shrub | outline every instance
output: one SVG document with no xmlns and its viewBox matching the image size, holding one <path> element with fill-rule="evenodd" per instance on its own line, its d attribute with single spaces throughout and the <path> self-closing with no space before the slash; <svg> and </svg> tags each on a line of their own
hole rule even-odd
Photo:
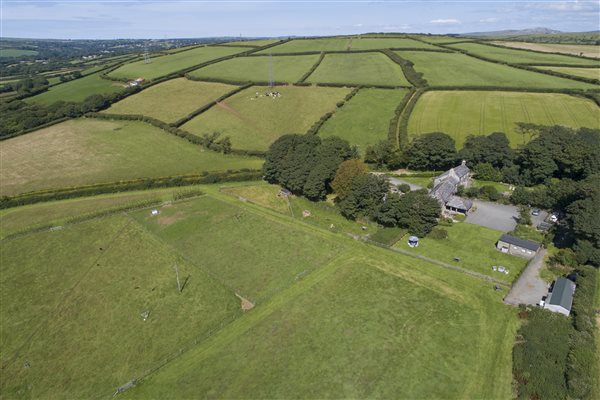
<svg viewBox="0 0 600 400">
<path fill-rule="evenodd" d="M 448 237 L 448 233 L 446 229 L 442 228 L 436 227 L 428 234 L 428 237 L 432 239 L 439 240 L 447 239 Z"/>
</svg>

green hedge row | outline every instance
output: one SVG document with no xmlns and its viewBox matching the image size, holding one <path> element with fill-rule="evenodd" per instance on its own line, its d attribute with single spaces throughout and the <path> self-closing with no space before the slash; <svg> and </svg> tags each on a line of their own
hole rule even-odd
<svg viewBox="0 0 600 400">
<path fill-rule="evenodd" d="M 304 75 L 299 79 L 297 83 L 303 83 L 316 69 L 321 63 L 325 57 L 325 53 L 321 51 L 319 58 Z"/>
<path fill-rule="evenodd" d="M 13 134 L 0 137 L 0 141 L 6 140 L 15 137 L 22 135 L 41 129 L 66 121 L 72 118 L 68 117 L 63 117 L 58 119 L 57 119 L 38 126 L 21 131 Z"/>
<path fill-rule="evenodd" d="M 407 94 L 402 100 L 396 108 L 393 116 L 390 121 L 388 131 L 388 140 L 395 143 L 397 147 L 399 147 L 398 126 L 399 120 L 408 102 L 415 93 L 417 89 L 412 87 Z"/>
<path fill-rule="evenodd" d="M 223 182 L 245 181 L 261 179 L 263 172 L 260 170 L 255 170 L 243 169 L 236 171 L 231 170 L 224 172 L 203 172 L 202 174 L 153 178 L 143 178 L 125 181 L 68 188 L 27 193 L 11 197 L 5 196 L 0 199 L 0 209 L 42 202 L 110 193 L 157 188 L 168 187 L 186 186 L 196 184 L 205 184 Z"/>
<path fill-rule="evenodd" d="M 409 119 L 412 112 L 421 95 L 428 89 L 424 88 L 418 88 L 408 102 L 405 107 L 401 115 L 398 130 L 398 143 L 401 149 L 402 149 L 409 145 L 408 126 Z"/>
<path fill-rule="evenodd" d="M 418 87 L 425 87 L 428 85 L 427 81 L 423 78 L 423 74 L 416 71 L 412 62 L 401 57 L 396 53 L 390 50 L 382 50 L 381 52 L 387 56 L 401 67 L 404 74 L 407 79 L 413 86 Z"/>
<path fill-rule="evenodd" d="M 332 116 L 335 111 L 331 112 L 328 112 L 325 114 L 309 128 L 306 134 L 309 135 L 313 135 L 317 134 L 319 130 L 328 119 Z M 344 99 L 336 103 L 336 110 L 344 106 L 345 103 L 355 96 L 357 92 L 362 88 L 360 87 L 355 87 L 351 92 L 346 95 Z"/>
</svg>

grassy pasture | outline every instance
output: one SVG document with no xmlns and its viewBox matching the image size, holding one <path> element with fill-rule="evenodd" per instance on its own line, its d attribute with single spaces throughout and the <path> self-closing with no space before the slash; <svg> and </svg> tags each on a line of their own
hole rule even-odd
<svg viewBox="0 0 600 400">
<path fill-rule="evenodd" d="M 244 40 L 231 42 L 223 43 L 225 44 L 235 46 L 235 45 L 248 46 L 260 47 L 268 45 L 276 42 L 280 40 L 276 39 L 264 39 L 262 40 Z"/>
<path fill-rule="evenodd" d="M 531 50 L 545 52 L 562 53 L 574 55 L 582 55 L 588 57 L 600 58 L 600 46 L 596 45 L 559 44 L 539 43 L 515 42 L 509 42 L 499 41 L 493 43 L 512 48 Z"/>
<path fill-rule="evenodd" d="M 423 52 L 413 52 L 399 51 L 399 55 L 408 59 L 414 63 L 416 71 L 424 74 L 424 78 L 433 86 L 493 86 L 539 88 L 562 88 L 585 89 L 597 88 L 599 86 L 551 76 L 484 61 L 462 54 Z"/>
<path fill-rule="evenodd" d="M 3 363 L 17 355 L 4 371 L 0 386 L 3 398 L 91 398 L 99 395 L 109 397 L 117 388 L 141 373 L 155 366 L 180 348 L 218 328 L 241 314 L 240 303 L 233 293 L 218 283 L 200 267 L 192 265 L 127 217 L 116 216 L 67 227 L 61 231 L 39 233 L 4 242 L 0 250 L 3 262 L 0 277 L 0 296 L 3 306 L 0 310 L 2 354 Z M 177 266 L 182 279 L 190 277 L 182 293 L 178 293 L 173 265 Z M 140 314 L 147 310 L 151 313 L 145 322 Z"/>
<path fill-rule="evenodd" d="M 365 251 L 364 256 L 339 259 L 308 276 L 263 307 L 245 315 L 222 331 L 219 336 L 194 349 L 126 393 L 125 398 L 169 397 L 176 392 L 180 397 L 267 398 L 508 398 L 511 394 L 510 352 L 516 327 L 513 311 L 501 305 L 487 284 L 476 289 L 467 285 L 448 284 L 446 271 L 435 271 L 435 278 L 427 266 L 374 251 Z"/>
<path fill-rule="evenodd" d="M 421 238 L 418 247 L 414 248 L 409 247 L 405 238 L 396 243 L 395 247 L 432 258 L 443 262 L 491 276 L 499 280 L 510 283 L 518 276 L 520 272 L 527 265 L 527 260 L 519 257 L 505 254 L 495 249 L 496 243 L 502 234 L 502 232 L 471 224 L 461 222 L 448 226 L 440 226 L 448 231 L 448 238 L 439 240 L 428 238 Z M 492 271 L 492 265 L 502 265 L 510 270 L 509 275 Z M 454 261 L 454 257 L 459 257 L 461 261 Z"/>
<path fill-rule="evenodd" d="M 335 51 L 372 50 L 390 48 L 435 48 L 431 45 L 407 38 L 368 38 L 346 37 L 341 37 L 337 38 L 301 39 L 296 39 L 258 52 L 268 54 L 308 52 Z"/>
<path fill-rule="evenodd" d="M 409 91 L 405 89 L 362 89 L 324 124 L 319 131 L 319 135 L 323 137 L 332 136 L 338 136 L 357 146 L 363 155 L 367 147 L 387 138 L 390 119 L 394 116 L 395 109 Z"/>
<path fill-rule="evenodd" d="M 413 35 L 413 36 L 430 43 L 439 44 L 459 42 L 463 42 L 470 41 L 473 40 L 468 38 L 453 37 L 449 36 L 427 35 Z"/>
<path fill-rule="evenodd" d="M 461 43 L 449 45 L 449 46 L 456 49 L 461 49 L 480 56 L 499 61 L 517 64 L 532 64 L 536 63 L 543 64 L 556 64 L 579 65 L 599 65 L 597 61 L 564 55 L 548 54 L 544 54 L 540 53 L 486 45 L 477 43 Z"/>
<path fill-rule="evenodd" d="M 111 72 L 109 75 L 116 78 L 120 78 L 135 79 L 139 77 L 149 80 L 164 76 L 179 70 L 183 69 L 215 59 L 242 52 L 247 51 L 249 48 L 221 46 L 223 47 L 211 46 L 195 48 L 177 53 L 151 58 L 151 62 L 147 64 L 142 60 L 126 64 Z"/>
<path fill-rule="evenodd" d="M 159 208 L 161 214 L 157 217 L 150 215 L 148 211 L 139 211 L 132 214 L 135 219 L 162 241 L 176 249 L 193 263 L 209 271 L 218 280 L 237 293 L 255 303 L 265 301 L 275 293 L 292 284 L 301 276 L 310 272 L 327 262 L 342 249 L 335 243 L 320 240 L 318 236 L 308 234 L 303 230 L 279 222 L 273 219 L 263 218 L 240 208 L 209 197 L 203 197 L 198 199 Z"/>
<path fill-rule="evenodd" d="M 176 78 L 150 87 L 137 94 L 128 97 L 114 104 L 104 112 L 118 114 L 139 114 L 151 117 L 170 123 L 177 121 L 204 105 L 214 100 L 236 88 L 235 86 L 219 83 L 212 83 L 192 81 L 184 78 Z"/>
<path fill-rule="evenodd" d="M 485 91 L 432 91 L 424 94 L 419 100 L 409 119 L 408 132 L 411 137 L 427 132 L 440 131 L 447 133 L 455 139 L 459 149 L 468 135 L 483 135 L 498 131 L 506 133 L 512 146 L 524 144 L 524 137 L 516 131 L 516 122 L 527 122 L 546 125 L 563 125 L 576 128 L 581 127 L 600 128 L 600 110 L 593 101 L 564 94 Z"/>
<path fill-rule="evenodd" d="M 0 149 L 3 166 L 0 172 L 2 195 L 10 195 L 23 192 L 53 188 L 58 188 L 146 177 L 158 177 L 221 170 L 247 168 L 259 168 L 262 163 L 260 159 L 224 155 L 208 151 L 147 124 L 133 121 L 109 121 L 89 119 L 79 119 L 65 122 L 18 137 L 4 141 Z"/>
<path fill-rule="evenodd" d="M 588 68 L 566 67 L 557 67 L 539 66 L 535 66 L 535 68 L 545 70 L 549 70 L 558 72 L 570 75 L 582 77 L 592 79 L 600 79 L 600 68 Z"/>
<path fill-rule="evenodd" d="M 0 48 L 0 58 L 12 58 L 26 56 L 30 56 L 38 54 L 38 52 L 33 50 L 27 50 L 11 48 Z"/>
<path fill-rule="evenodd" d="M 278 98 L 273 98 L 266 96 L 256 97 L 256 91 L 261 95 L 270 89 L 266 87 L 251 87 L 227 99 L 183 125 L 182 129 L 197 135 L 218 131 L 231 138 L 233 148 L 240 149 L 266 150 L 273 141 L 282 135 L 288 133 L 305 133 L 324 113 L 335 110 L 337 102 L 343 99 L 350 89 L 341 88 L 280 86 L 275 88 L 282 96 Z"/>
<path fill-rule="evenodd" d="M 405 77 L 400 66 L 395 63 L 382 53 L 349 53 L 347 54 L 327 54 L 314 72 L 308 77 L 307 82 L 316 83 L 330 83 L 354 85 L 373 85 L 396 86 L 411 86 Z"/>
<path fill-rule="evenodd" d="M 51 87 L 46 91 L 27 99 L 27 101 L 47 105 L 60 101 L 82 102 L 87 97 L 96 94 L 111 94 L 123 90 L 124 87 L 122 83 L 115 82 L 108 80 L 102 79 L 99 74 L 91 74 L 78 79 L 59 84 Z"/>
<path fill-rule="evenodd" d="M 238 57 L 198 69 L 190 73 L 191 76 L 201 78 L 221 79 L 227 81 L 269 82 L 269 57 L 265 56 L 254 56 L 252 57 Z M 273 80 L 276 82 L 296 82 L 311 68 L 318 59 L 320 55 L 308 55 L 304 56 L 287 56 L 273 57 L 272 62 Z"/>
</svg>

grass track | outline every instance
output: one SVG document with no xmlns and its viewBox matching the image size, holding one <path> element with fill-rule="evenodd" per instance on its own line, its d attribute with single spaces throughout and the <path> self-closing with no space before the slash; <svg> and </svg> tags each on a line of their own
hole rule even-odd
<svg viewBox="0 0 600 400">
<path fill-rule="evenodd" d="M 278 86 L 274 89 L 283 95 L 279 98 L 272 98 L 266 96 L 255 98 L 255 93 L 263 94 L 268 88 L 255 86 L 247 89 L 227 99 L 220 105 L 215 106 L 186 123 L 181 128 L 197 135 L 218 131 L 224 136 L 229 136 L 234 149 L 266 150 L 271 143 L 283 134 L 290 133 L 304 133 L 323 115 L 327 112 L 335 110 L 337 102 L 343 99 L 351 90 L 344 88 L 310 87 Z"/>
<path fill-rule="evenodd" d="M 538 88 L 564 88 L 585 89 L 598 88 L 598 86 L 568 79 L 555 77 L 480 60 L 463 54 L 451 53 L 415 52 L 399 51 L 398 54 L 414 63 L 416 71 L 424 74 L 424 78 L 433 86 L 492 86 Z"/>
<path fill-rule="evenodd" d="M 373 85 L 396 86 L 411 86 L 405 77 L 400 66 L 395 63 L 382 53 L 350 53 L 348 54 L 327 54 L 314 72 L 308 77 L 307 82 L 316 83 L 329 83 L 353 85 Z"/>
<path fill-rule="evenodd" d="M 324 124 L 319 131 L 320 137 L 338 136 L 357 146 L 363 155 L 367 147 L 388 138 L 389 122 L 393 116 L 396 108 L 409 91 L 405 89 L 394 90 L 380 89 L 362 89 Z"/>
<path fill-rule="evenodd" d="M 201 78 L 221 79 L 226 81 L 259 82 L 269 82 L 269 57 L 265 56 L 256 56 L 254 57 L 238 57 L 201 68 L 191 72 L 190 75 L 194 77 Z M 320 55 L 308 55 L 304 56 L 288 56 L 272 57 L 273 80 L 276 82 L 296 82 L 311 68 L 318 59 Z"/>
<path fill-rule="evenodd" d="M 184 78 L 176 78 L 150 87 L 137 94 L 128 97 L 112 105 L 106 112 L 117 114 L 140 114 L 155 118 L 168 123 L 174 122 L 184 117 L 204 105 L 233 90 L 237 87 L 220 83 L 199 82 L 188 80 Z"/>
<path fill-rule="evenodd" d="M 528 122 L 546 125 L 551 124 L 559 124 L 576 128 L 581 127 L 600 128 L 600 109 L 590 100 L 562 94 L 477 91 L 431 91 L 424 94 L 419 100 L 410 118 L 408 128 L 410 138 L 426 132 L 438 131 L 446 132 L 456 140 L 457 147 L 461 147 L 468 134 L 483 135 L 498 131 L 506 132 L 512 146 L 523 144 L 523 137 L 516 130 L 515 122 Z"/>
<path fill-rule="evenodd" d="M 80 119 L 65 122 L 18 137 L 3 142 L 0 151 L 3 167 L 0 172 L 0 179 L 2 183 L 2 195 L 9 195 L 30 191 L 90 184 L 146 177 L 157 177 L 188 174 L 220 170 L 248 168 L 257 169 L 262 165 L 262 159 L 224 155 L 210 151 L 205 151 L 199 147 L 148 124 L 132 121 L 109 121 L 90 119 Z"/>
<path fill-rule="evenodd" d="M 143 60 L 126 64 L 111 72 L 109 75 L 116 78 L 120 78 L 135 79 L 139 77 L 149 80 L 164 76 L 176 71 L 183 69 L 215 59 L 242 52 L 247 51 L 249 48 L 221 46 L 223 47 L 211 46 L 200 47 L 173 54 L 151 58 L 151 62 L 146 64 Z"/>
<path fill-rule="evenodd" d="M 96 94 L 109 94 L 118 92 L 124 89 L 123 84 L 103 79 L 96 73 L 71 81 L 67 82 L 51 87 L 47 91 L 34 96 L 27 99 L 28 102 L 38 103 L 48 105 L 60 101 L 82 102 L 87 97 Z"/>
</svg>

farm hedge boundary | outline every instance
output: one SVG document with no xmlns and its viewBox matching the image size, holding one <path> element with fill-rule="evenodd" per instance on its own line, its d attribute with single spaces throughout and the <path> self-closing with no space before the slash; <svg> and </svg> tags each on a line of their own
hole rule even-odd
<svg viewBox="0 0 600 400">
<path fill-rule="evenodd" d="M 394 112 L 394 116 L 390 120 L 388 131 L 388 140 L 396 143 L 397 148 L 400 146 L 398 135 L 398 124 L 401 116 L 407 104 L 412 97 L 415 93 L 417 89 L 412 87 L 409 91 L 398 105 Z"/>
<path fill-rule="evenodd" d="M 423 78 L 423 74 L 416 71 L 412 62 L 401 57 L 396 53 L 387 49 L 380 52 L 385 55 L 394 62 L 400 66 L 404 74 L 407 79 L 413 86 L 418 87 L 424 87 L 428 86 L 427 80 Z"/>
<path fill-rule="evenodd" d="M 299 79 L 297 83 L 299 84 L 305 82 L 305 81 L 316 69 L 321 63 L 325 57 L 325 53 L 321 51 L 319 58 L 304 75 Z"/>
</svg>

